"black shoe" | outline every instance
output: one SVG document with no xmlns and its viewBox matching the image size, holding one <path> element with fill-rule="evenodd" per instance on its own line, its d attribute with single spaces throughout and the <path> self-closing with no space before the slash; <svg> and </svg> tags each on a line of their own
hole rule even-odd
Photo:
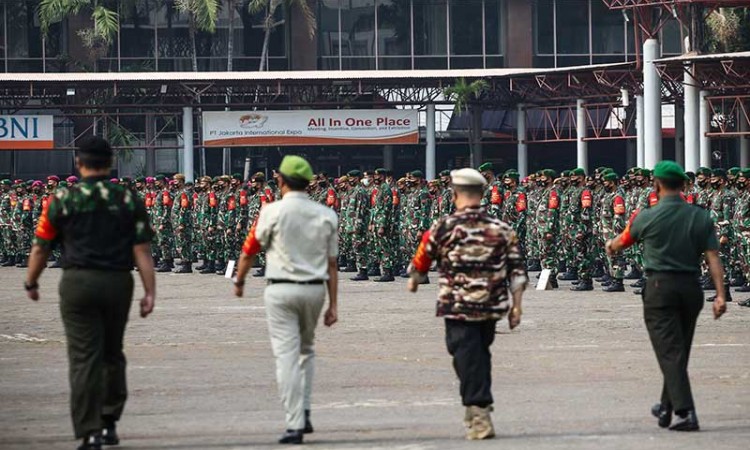
<svg viewBox="0 0 750 450">
<path fill-rule="evenodd" d="M 597 282 L 602 283 L 611 280 L 611 276 L 608 274 L 606 273 L 599 277 L 594 277 L 594 280 Z"/>
<path fill-rule="evenodd" d="M 171 261 L 164 261 L 162 265 L 154 270 L 157 271 L 155 272 L 162 273 L 171 272 L 173 265 Z"/>
<path fill-rule="evenodd" d="M 59 260 L 55 260 L 52 265 L 49 266 L 49 268 L 62 268 L 62 266 Z"/>
<path fill-rule="evenodd" d="M 531 272 L 534 272 L 541 271 L 541 265 L 539 260 L 531 260 L 528 265 L 527 270 L 527 271 Z"/>
<path fill-rule="evenodd" d="M 314 429 L 310 419 L 311 414 L 311 410 L 305 410 L 305 427 L 303 431 L 304 434 L 312 434 L 314 431 Z"/>
<path fill-rule="evenodd" d="M 209 263 L 207 259 L 204 259 L 202 264 L 199 264 L 201 265 L 195 267 L 195 270 L 199 272 L 207 268 Z"/>
<path fill-rule="evenodd" d="M 664 407 L 661 403 L 658 403 L 653 406 L 651 410 L 651 414 L 658 419 L 658 426 L 662 428 L 666 428 L 670 426 L 672 419 L 672 409 Z"/>
<path fill-rule="evenodd" d="M 624 283 L 623 285 L 623 280 L 619 279 L 613 279 L 612 283 L 608 286 L 604 288 L 603 289 L 604 292 L 625 292 Z"/>
<path fill-rule="evenodd" d="M 192 267 L 192 263 L 189 262 L 185 262 L 180 265 L 178 269 L 173 271 L 173 273 L 182 274 L 188 273 L 192 273 L 193 272 Z"/>
<path fill-rule="evenodd" d="M 286 430 L 282 436 L 279 440 L 279 444 L 293 444 L 298 445 L 303 443 L 303 430 Z"/>
<path fill-rule="evenodd" d="M 110 446 L 119 445 L 120 442 L 119 437 L 117 434 L 115 425 L 114 424 L 109 427 L 104 428 L 102 431 L 101 438 L 102 444 Z"/>
<path fill-rule="evenodd" d="M 354 277 L 350 279 L 353 281 L 365 281 L 369 280 L 367 270 L 363 269 L 359 271 L 359 273 Z"/>
<path fill-rule="evenodd" d="M 375 268 L 371 268 L 367 273 L 367 275 L 373 277 L 377 277 L 381 276 L 381 272 L 379 267 L 373 267 Z"/>
<path fill-rule="evenodd" d="M 748 299 L 747 299 L 738 303 L 739 306 L 748 307 L 750 307 L 750 298 Z"/>
<path fill-rule="evenodd" d="M 265 267 L 262 267 L 259 269 L 254 273 L 253 272 L 253 277 L 265 277 Z"/>
<path fill-rule="evenodd" d="M 394 282 L 395 280 L 391 269 L 383 269 L 383 275 L 373 281 L 377 282 Z"/>
<path fill-rule="evenodd" d="M 357 268 L 354 262 L 350 261 L 347 265 L 342 272 L 347 273 L 354 273 L 358 272 Z"/>
<path fill-rule="evenodd" d="M 579 279 L 577 280 L 575 280 L 571 282 L 571 285 L 576 286 L 580 284 L 581 282 L 581 280 Z"/>
<path fill-rule="evenodd" d="M 555 289 L 559 288 L 559 285 L 557 280 L 555 277 L 551 277 L 553 278 L 550 278 L 549 283 L 552 288 Z"/>
<path fill-rule="evenodd" d="M 83 439 L 83 441 L 81 445 L 76 448 L 79 450 L 102 450 L 102 440 L 100 435 L 96 434 L 92 434 Z"/>
<path fill-rule="evenodd" d="M 15 266 L 15 257 L 11 256 L 6 259 L 6 260 L 0 267 L 11 267 Z"/>
<path fill-rule="evenodd" d="M 573 281 L 578 279 L 578 275 L 577 270 L 570 270 L 570 271 L 563 273 L 560 274 L 557 278 L 558 280 L 565 281 Z"/>
<path fill-rule="evenodd" d="M 749 283 L 735 289 L 735 292 L 742 292 L 740 293 L 750 292 L 750 283 Z"/>
<path fill-rule="evenodd" d="M 634 267 L 631 271 L 626 274 L 625 273 L 624 279 L 627 280 L 638 280 L 642 277 L 642 273 L 636 269 Z"/>
<path fill-rule="evenodd" d="M 730 281 L 730 286 L 733 287 L 741 287 L 745 285 L 746 281 L 744 277 L 745 276 L 739 276 L 732 278 Z"/>
<path fill-rule="evenodd" d="M 27 257 L 23 256 L 17 256 L 16 259 L 17 264 L 16 265 L 17 268 L 27 268 L 28 266 L 28 261 Z"/>
<path fill-rule="evenodd" d="M 731 292 L 728 285 L 725 285 L 725 290 L 726 302 L 732 302 Z M 706 299 L 707 302 L 714 302 L 716 298 L 716 296 L 711 296 Z"/>
<path fill-rule="evenodd" d="M 613 280 L 611 279 L 604 281 L 600 283 L 602 287 L 608 287 L 612 284 Z"/>
<path fill-rule="evenodd" d="M 591 280 L 581 280 L 577 285 L 569 289 L 572 291 L 591 291 L 594 289 L 593 284 Z"/>
<path fill-rule="evenodd" d="M 216 269 L 215 263 L 211 262 L 207 262 L 204 268 L 200 270 L 199 271 L 200 274 L 211 274 L 215 273 Z"/>
<path fill-rule="evenodd" d="M 630 287 L 637 288 L 641 288 L 645 286 L 645 279 L 642 278 L 637 281 L 637 282 L 630 284 Z"/>
<path fill-rule="evenodd" d="M 218 275 L 224 275 L 226 270 L 226 263 L 222 261 L 216 261 L 215 266 L 215 273 Z"/>
<path fill-rule="evenodd" d="M 685 413 L 683 417 L 678 416 L 676 421 L 669 428 L 670 430 L 675 431 L 699 431 L 700 427 L 698 421 L 697 416 L 694 410 L 690 410 Z"/>
<path fill-rule="evenodd" d="M 418 284 L 422 285 L 426 285 L 430 284 L 430 282 L 429 277 L 425 276 L 422 281 L 421 280 Z"/>
</svg>

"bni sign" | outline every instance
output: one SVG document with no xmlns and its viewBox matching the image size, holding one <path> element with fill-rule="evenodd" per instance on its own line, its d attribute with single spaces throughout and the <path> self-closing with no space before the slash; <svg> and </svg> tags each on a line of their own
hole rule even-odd
<svg viewBox="0 0 750 450">
<path fill-rule="evenodd" d="M 0 150 L 49 149 L 54 149 L 53 120 L 53 116 L 47 115 L 0 115 Z"/>
</svg>

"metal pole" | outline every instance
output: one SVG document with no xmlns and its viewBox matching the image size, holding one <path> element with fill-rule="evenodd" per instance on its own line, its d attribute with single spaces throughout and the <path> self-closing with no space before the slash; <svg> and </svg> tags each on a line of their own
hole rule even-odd
<svg viewBox="0 0 750 450">
<path fill-rule="evenodd" d="M 528 174 L 528 144 L 526 143 L 527 129 L 526 124 L 525 105 L 519 104 L 517 108 L 517 147 L 518 171 L 521 178 L 525 178 Z"/>
<path fill-rule="evenodd" d="M 645 168 L 652 169 L 662 158 L 662 141 L 661 80 L 653 62 L 659 58 L 660 51 L 658 39 L 650 38 L 644 43 L 643 50 L 644 105 L 645 151 Z"/>
<path fill-rule="evenodd" d="M 684 141 L 685 163 L 685 170 L 694 172 L 699 168 L 700 164 L 699 133 L 699 115 L 698 111 L 699 99 L 699 91 L 696 85 L 696 81 L 693 77 L 693 69 L 691 68 L 685 71 L 683 82 L 684 90 Z"/>
<path fill-rule="evenodd" d="M 583 139 L 587 137 L 587 122 L 586 117 L 585 104 L 584 100 L 578 99 L 577 104 L 577 167 L 581 167 L 588 173 L 588 151 L 587 142 Z"/>
<path fill-rule="evenodd" d="M 146 120 L 145 127 L 145 138 L 146 142 L 145 155 L 145 172 L 147 176 L 154 176 L 156 169 L 156 153 L 154 147 L 154 137 L 155 131 L 154 116 L 151 114 L 146 114 L 145 119 Z"/>
<path fill-rule="evenodd" d="M 250 178 L 251 164 L 251 159 L 250 155 L 245 157 L 244 167 L 243 180 L 247 182 Z"/>
<path fill-rule="evenodd" d="M 739 136 L 740 167 L 745 168 L 750 167 L 750 141 L 747 136 Z M 740 113 L 740 117 L 738 117 L 739 125 L 739 132 L 748 132 L 748 124 L 744 114 Z"/>
<path fill-rule="evenodd" d="M 393 147 L 390 145 L 385 145 L 383 148 L 383 166 L 385 169 L 392 170 L 394 165 L 393 158 Z"/>
<path fill-rule="evenodd" d="M 678 102 L 675 105 L 674 117 L 675 123 L 675 161 L 684 167 L 685 163 L 685 148 L 684 144 L 685 140 L 684 113 L 683 105 Z"/>
<path fill-rule="evenodd" d="M 640 169 L 645 167 L 645 129 L 644 110 L 645 108 L 644 103 L 644 99 L 642 95 L 638 95 L 636 98 L 636 119 L 637 141 L 637 165 Z"/>
<path fill-rule="evenodd" d="M 183 168 L 186 182 L 194 182 L 193 143 L 193 107 L 183 107 Z"/>
<path fill-rule="evenodd" d="M 699 94 L 699 131 L 700 153 L 700 165 L 704 167 L 710 168 L 712 167 L 711 154 L 711 139 L 705 135 L 710 131 L 710 116 L 707 98 L 708 92 L 702 89 Z"/>
<path fill-rule="evenodd" d="M 436 149 L 435 136 L 436 132 L 435 119 L 435 105 L 431 103 L 427 105 L 426 118 L 426 137 L 425 174 L 428 180 L 431 180 L 435 178 L 436 170 Z"/>
</svg>

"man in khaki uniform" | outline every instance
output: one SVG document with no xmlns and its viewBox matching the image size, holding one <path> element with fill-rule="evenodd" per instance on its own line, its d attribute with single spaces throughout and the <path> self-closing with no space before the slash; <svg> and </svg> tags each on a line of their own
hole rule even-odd
<svg viewBox="0 0 750 450">
<path fill-rule="evenodd" d="M 305 190 L 313 176 L 312 168 L 304 158 L 290 155 L 285 157 L 280 166 L 279 186 L 282 196 L 281 201 L 269 204 L 261 210 L 257 223 L 249 232 L 242 249 L 235 286 L 235 294 L 240 298 L 243 294 L 244 280 L 252 265 L 254 257 L 263 249 L 266 253 L 266 277 L 268 284 L 264 297 L 272 348 L 276 361 L 278 387 L 286 414 L 286 431 L 278 442 L 284 444 L 301 444 L 305 433 L 313 433 L 310 417 L 311 392 L 314 369 L 314 335 L 317 322 L 323 308 L 327 286 L 330 303 L 323 320 L 327 327 L 337 322 L 337 295 L 338 221 L 335 211 L 310 199 Z"/>
</svg>

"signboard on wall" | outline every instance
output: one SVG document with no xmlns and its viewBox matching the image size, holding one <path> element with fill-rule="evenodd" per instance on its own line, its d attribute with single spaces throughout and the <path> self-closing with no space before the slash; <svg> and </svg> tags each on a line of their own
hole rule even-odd
<svg viewBox="0 0 750 450">
<path fill-rule="evenodd" d="M 392 110 L 327 110 L 203 112 L 203 144 L 207 147 L 260 146 L 360 145 L 419 144 L 418 110 Z"/>
<path fill-rule="evenodd" d="M 54 148 L 53 125 L 53 116 L 49 115 L 0 115 L 0 150 L 48 149 Z"/>
</svg>

